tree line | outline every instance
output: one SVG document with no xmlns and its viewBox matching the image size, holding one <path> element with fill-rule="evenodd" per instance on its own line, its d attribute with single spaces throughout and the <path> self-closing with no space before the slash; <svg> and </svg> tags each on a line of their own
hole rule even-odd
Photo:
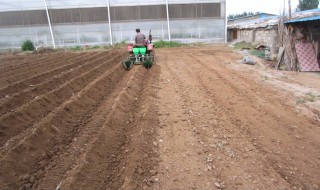
<svg viewBox="0 0 320 190">
<path fill-rule="evenodd" d="M 297 12 L 307 10 L 314 9 L 318 8 L 319 4 L 319 0 L 299 0 L 299 3 L 296 9 Z M 259 12 L 254 13 L 252 12 L 244 12 L 240 14 L 231 14 L 228 16 L 228 20 L 233 19 L 234 19 L 247 16 L 251 16 L 256 15 L 261 13 Z"/>
<path fill-rule="evenodd" d="M 254 13 L 252 12 L 244 12 L 240 14 L 231 14 L 228 16 L 228 20 L 233 19 L 239 18 L 242 17 L 251 16 L 256 15 L 261 13 L 259 12 Z"/>
</svg>

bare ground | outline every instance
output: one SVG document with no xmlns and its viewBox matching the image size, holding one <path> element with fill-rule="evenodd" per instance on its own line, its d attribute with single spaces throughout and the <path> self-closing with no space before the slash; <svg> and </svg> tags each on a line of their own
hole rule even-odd
<svg viewBox="0 0 320 190">
<path fill-rule="evenodd" d="M 136 66 L 128 72 L 122 69 L 121 62 L 125 55 L 124 50 L 78 53 L 51 53 L 38 55 L 0 56 L 0 189 L 54 189 L 58 186 L 62 189 L 229 189 L 319 189 L 320 183 L 320 120 L 320 76 L 316 73 L 293 73 L 273 70 L 261 64 L 253 66 L 240 64 L 241 55 L 228 47 L 222 46 L 207 46 L 164 49 L 158 49 L 156 64 L 148 71 L 141 66 Z"/>
</svg>

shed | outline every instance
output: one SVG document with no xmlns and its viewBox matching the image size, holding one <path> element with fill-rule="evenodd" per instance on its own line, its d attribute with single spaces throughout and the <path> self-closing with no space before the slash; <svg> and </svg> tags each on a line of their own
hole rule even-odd
<svg viewBox="0 0 320 190">
<path fill-rule="evenodd" d="M 266 46 L 270 47 L 271 52 L 274 53 L 277 51 L 277 45 L 276 47 L 278 37 L 277 34 L 277 27 L 279 20 L 279 16 L 267 16 L 269 17 L 260 18 L 232 24 L 228 23 L 227 29 L 228 31 L 228 41 L 230 42 L 234 40 L 240 41 L 244 41 L 248 43 L 256 44 L 262 44 Z"/>
<path fill-rule="evenodd" d="M 319 49 L 320 35 L 320 9 L 314 9 L 312 10 L 298 12 L 292 15 L 291 19 L 284 20 L 283 24 L 279 26 L 280 39 L 283 39 L 283 44 L 284 50 L 283 61 L 279 60 L 278 68 L 282 61 L 286 67 L 286 70 L 305 71 L 320 71 L 320 53 Z"/>
</svg>

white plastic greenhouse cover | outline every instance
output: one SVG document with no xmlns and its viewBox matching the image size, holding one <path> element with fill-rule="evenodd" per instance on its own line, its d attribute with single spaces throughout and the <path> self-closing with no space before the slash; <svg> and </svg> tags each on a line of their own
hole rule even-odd
<svg viewBox="0 0 320 190">
<path fill-rule="evenodd" d="M 7 11 L 30 10 L 44 10 L 45 8 L 43 0 L 0 0 L 0 11 L 3 12 Z M 49 8 L 52 9 L 74 8 L 95 7 L 105 7 L 107 4 L 107 0 L 89 0 L 91 1 L 85 0 L 46 0 Z M 122 6 L 139 5 L 143 5 L 166 4 L 166 0 L 113 0 L 109 0 L 111 6 Z M 188 3 L 206 3 L 225 2 L 225 0 L 169 0 L 168 2 L 169 4 Z"/>
<path fill-rule="evenodd" d="M 19 48 L 22 42 L 27 39 L 32 41 L 36 47 L 49 46 L 66 47 L 80 45 L 104 45 L 116 43 L 124 41 L 129 42 L 134 42 L 135 28 L 140 28 L 142 32 L 147 34 L 151 28 L 154 41 L 159 40 L 176 40 L 188 43 L 197 42 L 224 42 L 226 38 L 226 16 L 225 11 L 226 0 L 0 0 L 0 49 L 15 49 Z M 46 3 L 49 11 L 46 11 Z M 152 11 L 150 14 L 148 10 Z"/>
</svg>

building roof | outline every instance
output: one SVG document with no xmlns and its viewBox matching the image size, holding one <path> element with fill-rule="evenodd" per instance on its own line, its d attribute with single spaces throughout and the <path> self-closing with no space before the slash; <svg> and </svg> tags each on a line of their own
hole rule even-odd
<svg viewBox="0 0 320 190">
<path fill-rule="evenodd" d="M 311 21 L 316 20 L 320 20 L 320 16 L 312 16 L 314 17 L 302 18 L 301 18 L 293 20 L 286 21 L 285 24 L 293 23 L 302 22 Z"/>
<path fill-rule="evenodd" d="M 245 29 L 262 28 L 268 28 L 266 27 L 277 25 L 279 21 L 279 16 L 270 16 L 268 17 L 255 19 L 238 23 L 227 25 L 228 29 Z"/>
<path fill-rule="evenodd" d="M 316 20 L 320 20 L 320 9 L 314 9 L 305 11 L 297 12 L 294 14 L 293 14 L 291 19 L 285 22 L 285 24 L 301 22 L 311 21 Z"/>
<path fill-rule="evenodd" d="M 231 24 L 227 25 L 228 29 L 246 29 L 265 28 L 277 25 L 279 21 L 280 16 L 270 16 L 268 17 L 255 19 L 238 23 Z M 301 22 L 320 20 L 320 9 L 314 9 L 310 10 L 293 13 L 291 19 L 283 23 L 285 23 L 285 24 Z"/>
<path fill-rule="evenodd" d="M 275 16 L 277 15 L 266 13 L 260 13 L 258 14 L 251 15 L 239 17 L 231 19 L 227 20 L 229 21 L 232 21 L 239 20 L 247 18 L 254 17 L 259 15 L 261 19 L 262 18 L 269 16 Z"/>
</svg>

